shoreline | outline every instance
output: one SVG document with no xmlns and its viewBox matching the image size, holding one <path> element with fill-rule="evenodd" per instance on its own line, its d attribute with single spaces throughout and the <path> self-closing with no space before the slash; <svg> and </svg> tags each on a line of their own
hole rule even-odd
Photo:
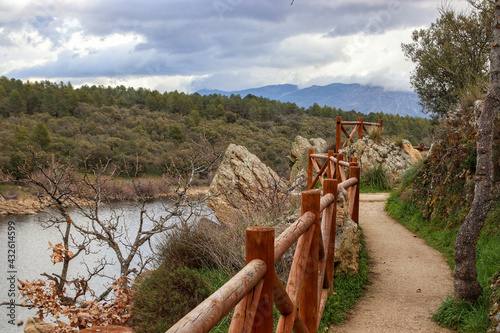
<svg viewBox="0 0 500 333">
<path fill-rule="evenodd" d="M 0 196 L 0 216 L 17 215 L 35 215 L 47 207 L 40 202 L 36 196 L 24 192 L 16 198 L 10 199 L 6 199 Z M 208 195 L 208 187 L 193 187 L 188 189 L 187 194 L 187 198 L 199 198 Z M 167 199 L 173 195 L 170 193 L 163 193 L 158 196 L 149 200 Z"/>
</svg>

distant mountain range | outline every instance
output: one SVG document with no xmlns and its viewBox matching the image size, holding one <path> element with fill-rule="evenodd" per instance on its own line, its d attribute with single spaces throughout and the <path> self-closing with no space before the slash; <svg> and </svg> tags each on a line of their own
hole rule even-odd
<svg viewBox="0 0 500 333">
<path fill-rule="evenodd" d="M 273 85 L 236 91 L 230 91 L 210 90 L 204 89 L 196 92 L 202 95 L 218 94 L 225 95 L 238 94 L 244 97 L 249 94 L 283 102 L 289 102 L 296 103 L 298 106 L 307 108 L 315 103 L 321 106 L 327 105 L 333 107 L 340 108 L 345 111 L 354 110 L 366 114 L 383 111 L 385 113 L 423 117 L 426 116 L 421 112 L 421 108 L 418 104 L 419 98 L 417 94 L 413 92 L 397 91 L 388 91 L 381 87 L 356 84 L 348 84 L 334 83 L 326 86 L 312 86 L 307 88 L 299 89 L 297 85 L 288 84 L 278 85 Z"/>
</svg>

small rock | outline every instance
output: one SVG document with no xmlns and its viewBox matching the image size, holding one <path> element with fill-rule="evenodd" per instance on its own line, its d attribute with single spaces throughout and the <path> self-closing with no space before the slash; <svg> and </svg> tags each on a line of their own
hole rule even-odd
<svg viewBox="0 0 500 333">
<path fill-rule="evenodd" d="M 46 323 L 38 318 L 36 318 L 28 317 L 24 329 L 24 333 L 50 333 L 54 332 L 54 327 L 51 323 Z"/>
</svg>

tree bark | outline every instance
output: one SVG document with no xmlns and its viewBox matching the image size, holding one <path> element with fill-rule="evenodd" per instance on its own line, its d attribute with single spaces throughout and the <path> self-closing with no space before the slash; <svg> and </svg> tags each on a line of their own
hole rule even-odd
<svg viewBox="0 0 500 333">
<path fill-rule="evenodd" d="M 455 300 L 461 300 L 471 303 L 475 303 L 482 292 L 482 287 L 477 280 L 476 257 L 476 246 L 479 234 L 484 224 L 484 221 L 491 206 L 491 196 L 493 177 L 492 146 L 493 142 L 494 124 L 497 118 L 500 106 L 500 6 L 497 2 L 495 6 L 492 48 L 490 56 L 490 87 L 485 99 L 484 108 L 476 107 L 475 111 L 477 150 L 477 158 L 475 178 L 475 193 L 471 208 L 463 224 L 460 228 L 456 239 L 454 257 L 455 262 L 454 281 L 454 292 Z"/>
</svg>

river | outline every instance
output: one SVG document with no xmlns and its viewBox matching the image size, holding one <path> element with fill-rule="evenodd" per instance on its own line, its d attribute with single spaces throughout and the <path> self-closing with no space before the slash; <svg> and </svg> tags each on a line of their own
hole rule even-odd
<svg viewBox="0 0 500 333">
<path fill-rule="evenodd" d="M 49 241 L 53 244 L 60 243 L 62 238 L 57 228 L 43 228 L 40 222 L 48 220 L 50 215 L 47 211 L 35 215 L 7 216 L 0 217 L 0 259 L 2 270 L 0 274 L 0 302 L 8 302 L 12 300 L 19 304 L 23 301 L 18 298 L 17 279 L 23 280 L 47 279 L 39 274 L 44 273 L 60 272 L 60 263 L 53 265 L 50 258 Z M 85 264 L 93 266 L 97 260 L 104 258 L 115 262 L 115 264 L 107 267 L 103 273 L 108 276 L 119 277 L 120 269 L 113 251 L 105 246 L 95 246 L 88 255 L 81 255 L 76 258 L 70 270 L 70 276 L 75 277 L 87 273 Z M 34 317 L 36 311 L 21 307 L 14 307 L 0 306 L 0 332 L 11 333 L 23 332 L 23 325 L 17 327 L 17 322 L 21 320 L 25 323 L 28 316 Z M 115 212 L 129 237 L 137 231 L 139 218 L 139 210 L 132 204 L 122 203 L 112 211 L 108 209 L 103 209 L 103 217 L 110 217 Z M 157 218 L 165 213 L 164 203 L 160 201 L 152 201 L 147 204 L 148 214 L 153 215 Z M 97 292 L 104 290 L 104 284 L 109 284 L 108 279 L 99 278 L 90 283 L 90 288 Z M 201 206 L 197 213 L 216 221 L 211 211 L 205 206 Z M 71 211 L 71 218 L 77 223 L 82 222 L 84 218 L 75 211 Z M 156 235 L 151 241 L 153 251 L 161 241 L 163 235 Z M 151 256 L 151 247 L 145 243 L 141 249 Z M 170 223 L 177 223 L 179 221 L 171 218 Z M 138 265 L 138 258 L 133 265 Z M 16 288 L 12 288 L 15 282 Z"/>
</svg>

